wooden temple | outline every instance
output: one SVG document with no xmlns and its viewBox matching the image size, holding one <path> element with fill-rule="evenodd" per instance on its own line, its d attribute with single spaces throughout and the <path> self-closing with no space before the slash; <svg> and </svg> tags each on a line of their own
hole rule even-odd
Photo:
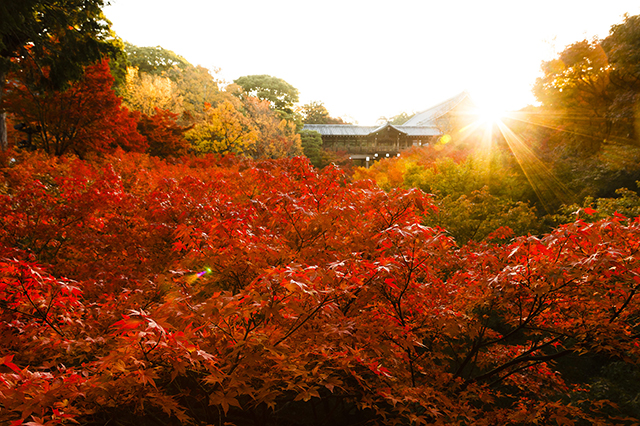
<svg viewBox="0 0 640 426">
<path fill-rule="evenodd" d="M 346 153 L 357 165 L 366 166 L 382 158 L 399 156 L 402 151 L 413 146 L 427 146 L 434 143 L 442 136 L 470 122 L 475 106 L 465 91 L 454 97 L 416 114 L 402 125 L 394 125 L 387 123 L 381 126 L 363 126 L 347 124 L 305 124 L 304 129 L 318 132 L 322 137 L 323 149 Z"/>
</svg>

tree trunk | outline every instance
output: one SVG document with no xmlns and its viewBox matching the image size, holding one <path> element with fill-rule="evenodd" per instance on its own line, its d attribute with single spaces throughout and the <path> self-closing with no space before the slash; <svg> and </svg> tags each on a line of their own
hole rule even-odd
<svg viewBox="0 0 640 426">
<path fill-rule="evenodd" d="M 6 112 L 1 112 L 0 115 L 0 152 L 6 151 L 8 148 L 7 130 L 6 127 Z"/>
<path fill-rule="evenodd" d="M 0 152 L 6 151 L 8 148 L 8 144 L 6 124 L 6 113 L 0 109 Z M 0 108 L 2 103 L 3 94 L 6 82 L 6 71 L 0 70 Z"/>
</svg>

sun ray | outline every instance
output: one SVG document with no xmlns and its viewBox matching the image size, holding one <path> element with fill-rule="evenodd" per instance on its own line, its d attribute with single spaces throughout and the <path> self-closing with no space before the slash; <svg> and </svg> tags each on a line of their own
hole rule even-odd
<svg viewBox="0 0 640 426">
<path fill-rule="evenodd" d="M 528 112 L 514 112 L 508 114 L 508 118 L 527 124 L 545 128 L 563 133 L 591 139 L 597 139 L 594 135 L 589 134 L 567 129 L 567 128 L 550 123 L 549 121 L 561 120 L 565 122 L 570 119 L 571 121 L 575 122 L 579 120 L 593 120 L 593 117 L 587 115 L 583 116 L 577 115 L 573 116 L 569 116 L 566 114 L 553 114 L 547 113 L 539 114 Z M 617 136 L 618 141 L 633 144 L 637 143 L 634 139 Z"/>
<path fill-rule="evenodd" d="M 479 143 L 478 152 L 483 153 L 482 158 L 486 160 L 490 159 L 495 136 L 499 134 L 502 136 L 536 195 L 543 208 L 549 213 L 553 211 L 553 206 L 559 204 L 570 204 L 575 202 L 575 195 L 556 177 L 548 166 L 538 158 L 523 137 L 515 133 L 504 121 L 513 120 L 525 122 L 531 124 L 551 128 L 555 128 L 541 119 L 535 121 L 528 119 L 526 113 L 503 111 L 497 108 L 479 108 L 473 113 L 477 118 L 459 131 L 456 138 L 460 143 L 474 136 Z"/>
<path fill-rule="evenodd" d="M 563 204 L 570 204 L 575 202 L 575 196 L 552 172 L 534 153 L 522 137 L 513 132 L 507 125 L 500 121 L 498 123 L 499 129 L 506 141 L 510 149 L 542 205 L 548 213 L 553 212 L 551 207 L 556 200 Z"/>
</svg>

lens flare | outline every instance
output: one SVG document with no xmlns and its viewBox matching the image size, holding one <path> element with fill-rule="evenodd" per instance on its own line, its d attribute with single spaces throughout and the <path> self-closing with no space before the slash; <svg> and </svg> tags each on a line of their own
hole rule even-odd
<svg viewBox="0 0 640 426">
<path fill-rule="evenodd" d="M 491 152 L 496 141 L 503 140 L 520 167 L 544 209 L 549 212 L 553 210 L 552 206 L 558 204 L 570 204 L 574 202 L 575 195 L 556 177 L 548 166 L 536 156 L 528 141 L 520 135 L 516 134 L 506 123 L 518 121 L 525 121 L 530 124 L 546 127 L 540 120 L 532 121 L 529 113 L 515 112 L 508 112 L 495 106 L 488 106 L 474 109 L 472 122 L 460 130 L 455 139 L 460 142 L 470 139 L 476 142 L 479 150 L 488 161 L 491 157 Z"/>
<path fill-rule="evenodd" d="M 189 275 L 185 278 L 188 284 L 192 284 L 197 280 L 203 276 L 207 274 L 210 274 L 212 271 L 210 267 L 205 267 L 205 269 L 197 273 Z"/>
</svg>

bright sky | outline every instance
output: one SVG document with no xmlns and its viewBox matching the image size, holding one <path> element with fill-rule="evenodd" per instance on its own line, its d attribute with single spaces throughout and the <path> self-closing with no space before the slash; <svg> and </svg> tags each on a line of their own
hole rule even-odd
<svg viewBox="0 0 640 426">
<path fill-rule="evenodd" d="M 585 39 L 604 38 L 612 25 L 622 22 L 623 14 L 640 15 L 640 2 L 636 0 L 541 0 L 534 1 L 470 0 L 329 0 L 309 2 L 302 0 L 111 0 L 112 4 L 104 9 L 117 34 L 126 41 L 139 46 L 160 46 L 178 53 L 194 64 L 220 70 L 217 77 L 229 83 L 242 75 L 267 74 L 284 79 L 299 90 L 301 104 L 321 100 L 333 116 L 343 117 L 363 125 L 374 124 L 380 116 L 390 117 L 403 112 L 418 112 L 467 90 L 478 104 L 514 110 L 535 102 L 530 88 L 539 74 L 541 61 L 551 59 L 567 45 Z"/>
</svg>

